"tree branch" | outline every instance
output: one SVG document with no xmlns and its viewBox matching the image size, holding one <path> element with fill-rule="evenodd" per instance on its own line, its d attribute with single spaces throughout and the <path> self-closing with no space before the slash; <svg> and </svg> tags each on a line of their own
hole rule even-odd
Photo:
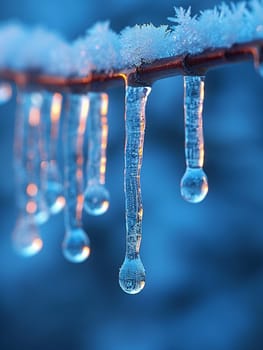
<svg viewBox="0 0 263 350">
<path fill-rule="evenodd" d="M 85 93 L 91 91 L 104 91 L 111 87 L 122 85 L 126 79 L 131 86 L 151 86 L 156 80 L 178 75 L 205 75 L 210 69 L 225 65 L 245 61 L 253 60 L 256 67 L 263 61 L 263 40 L 256 40 L 245 43 L 236 44 L 229 48 L 208 49 L 199 54 L 191 55 L 190 54 L 160 59 L 148 64 L 142 64 L 140 67 L 123 70 L 114 70 L 111 72 L 95 72 L 85 77 L 60 77 L 44 74 L 34 71 L 18 72 L 10 70 L 0 70 L 0 79 L 10 80 L 19 85 L 26 85 L 33 88 L 40 87 L 52 91 L 79 93 Z"/>
</svg>

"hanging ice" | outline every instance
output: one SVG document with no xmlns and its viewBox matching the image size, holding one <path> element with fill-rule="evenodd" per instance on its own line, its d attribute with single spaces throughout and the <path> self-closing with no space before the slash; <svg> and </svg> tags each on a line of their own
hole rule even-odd
<svg viewBox="0 0 263 350">
<path fill-rule="evenodd" d="M 204 154 L 203 128 L 202 121 L 202 117 L 204 94 L 204 76 L 184 76 L 184 104 L 185 126 L 185 146 L 186 170 L 181 182 L 181 196 L 187 201 L 193 203 L 197 203 L 203 200 L 207 194 L 208 190 L 208 183 L 206 175 L 203 170 Z"/>
<path fill-rule="evenodd" d="M 62 95 L 58 93 L 53 94 L 46 92 L 44 95 L 44 99 L 42 109 L 43 118 L 42 119 L 43 146 L 42 159 L 42 166 L 44 174 L 44 179 L 43 177 L 45 198 L 51 214 L 55 214 L 61 211 L 65 205 L 64 192 L 62 181 L 57 162 L 57 151 L 61 111 L 62 105 Z"/>
<path fill-rule="evenodd" d="M 31 256 L 37 253 L 42 247 L 42 241 L 39 235 L 38 224 L 44 223 L 48 218 L 48 211 L 43 198 L 40 181 L 41 177 L 40 162 L 40 127 L 41 117 L 40 110 L 42 102 L 42 97 L 40 93 L 34 93 L 20 90 L 17 99 L 18 110 L 17 112 L 15 134 L 15 166 L 17 203 L 19 208 L 19 216 L 13 234 L 14 246 L 19 253 L 25 256 Z"/>
<path fill-rule="evenodd" d="M 90 255 L 90 247 L 89 238 L 82 228 L 83 191 L 83 147 L 84 137 L 89 106 L 89 100 L 86 96 L 70 95 L 68 109 L 66 115 L 66 119 L 64 136 L 65 160 L 65 195 L 66 199 L 65 214 L 65 218 L 66 232 L 62 247 L 65 258 L 71 262 L 77 263 L 82 262 Z"/>
<path fill-rule="evenodd" d="M 124 261 L 119 273 L 119 283 L 121 287 L 126 293 L 133 294 L 139 293 L 144 287 L 145 283 L 145 270 L 140 258 L 139 252 L 142 235 L 142 222 L 143 210 L 140 183 L 140 174 L 142 162 L 145 124 L 145 108 L 148 96 L 151 90 L 151 87 L 138 87 L 126 86 L 125 116 L 126 135 L 125 146 L 125 160 L 124 181 L 126 212 L 126 252 Z"/>
<path fill-rule="evenodd" d="M 106 158 L 106 154 L 108 131 L 107 115 L 108 107 L 108 95 L 104 93 L 89 93 L 90 107 L 89 105 L 88 130 L 88 158 L 86 171 L 87 175 L 87 186 L 85 191 L 84 208 L 90 215 L 100 215 L 106 212 L 109 206 L 109 193 L 105 186 Z"/>
<path fill-rule="evenodd" d="M 42 224 L 48 220 L 49 216 L 49 212 L 44 198 L 41 180 L 43 176 L 43 169 L 41 165 L 42 141 L 40 127 L 41 129 L 42 116 L 41 111 L 43 100 L 43 95 L 39 92 L 33 92 L 21 91 L 20 96 L 18 96 L 18 108 L 21 108 L 20 116 L 24 121 L 23 129 L 24 133 L 22 146 L 23 150 L 23 162 L 22 166 L 25 170 L 26 177 L 25 181 L 27 194 L 31 199 L 28 203 L 28 208 L 27 212 L 34 215 L 37 224 Z"/>
<path fill-rule="evenodd" d="M 0 105 L 4 104 L 4 103 L 8 102 L 12 95 L 12 88 L 10 83 L 6 82 L 0 81 Z"/>
</svg>

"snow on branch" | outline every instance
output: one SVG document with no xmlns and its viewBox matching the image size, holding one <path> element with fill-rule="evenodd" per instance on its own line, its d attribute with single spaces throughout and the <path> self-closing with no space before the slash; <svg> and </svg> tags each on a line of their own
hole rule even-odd
<svg viewBox="0 0 263 350">
<path fill-rule="evenodd" d="M 49 32 L 39 27 L 32 29 L 17 23 L 11 22 L 0 25 L 0 64 L 1 76 L 6 75 L 17 80 L 30 79 L 45 85 L 54 85 L 63 86 L 68 83 L 75 84 L 75 89 L 81 89 L 83 84 L 94 85 L 109 82 L 119 81 L 123 74 L 131 73 L 131 80 L 136 83 L 142 83 L 148 79 L 147 83 L 159 78 L 171 75 L 197 73 L 210 67 L 230 61 L 248 59 L 257 55 L 263 45 L 263 0 L 253 0 L 229 5 L 223 3 L 214 8 L 203 11 L 196 15 L 191 15 L 191 9 L 175 8 L 174 17 L 169 17 L 169 24 L 156 27 L 152 24 L 137 25 L 133 27 L 127 27 L 118 34 L 111 30 L 108 22 L 98 22 L 81 37 L 70 43 L 56 33 Z"/>
</svg>

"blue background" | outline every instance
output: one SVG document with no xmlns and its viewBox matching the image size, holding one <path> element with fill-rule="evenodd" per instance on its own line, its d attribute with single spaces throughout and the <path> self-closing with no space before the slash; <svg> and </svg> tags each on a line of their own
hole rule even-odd
<svg viewBox="0 0 263 350">
<path fill-rule="evenodd" d="M 64 232 L 62 214 L 51 218 L 50 222 L 42 226 L 44 250 L 32 259 L 22 259 L 13 252 L 10 236 L 16 219 L 12 149 L 15 105 L 15 98 L 0 109 L 1 170 L 0 175 L 0 350 L 32 350 L 208 350 L 263 350 L 263 224 L 262 219 L 263 195 L 263 80 L 255 71 L 252 62 L 228 66 L 209 72 L 206 82 L 206 97 L 204 109 L 205 168 L 209 178 L 210 191 L 205 201 L 197 206 L 186 203 L 180 198 L 179 183 L 184 171 L 183 88 L 182 77 L 167 79 L 154 84 L 147 108 L 147 124 L 142 181 L 144 209 L 143 237 L 141 255 L 147 271 L 147 285 L 140 295 L 132 296 L 124 294 L 118 286 L 118 270 L 123 260 L 125 243 L 123 176 L 124 120 L 124 88 L 110 89 L 109 124 L 110 128 L 107 171 L 107 181 L 111 196 L 111 209 L 102 217 L 84 217 L 84 223 L 92 242 L 92 254 L 88 261 L 79 265 L 73 265 L 65 261 L 61 253 L 61 243 Z M 112 27 L 117 32 L 127 25 L 152 22 L 157 25 L 167 23 L 166 17 L 173 15 L 173 6 L 192 6 L 193 12 L 215 5 L 217 1 L 163 1 L 99 0 L 95 1 L 73 0 L 58 1 L 10 0 L 0 4 L 0 20 L 16 18 L 28 24 L 40 24 L 60 32 L 70 40 L 81 34 L 98 20 L 110 19 Z"/>
</svg>

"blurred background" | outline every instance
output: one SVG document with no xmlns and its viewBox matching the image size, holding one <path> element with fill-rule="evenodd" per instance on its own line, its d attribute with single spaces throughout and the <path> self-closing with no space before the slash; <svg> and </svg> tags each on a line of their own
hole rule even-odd
<svg viewBox="0 0 263 350">
<path fill-rule="evenodd" d="M 1 220 L 0 257 L 0 350 L 106 350 L 263 350 L 263 223 L 262 219 L 263 199 L 263 81 L 250 62 L 225 67 L 209 72 L 206 82 L 206 97 L 204 109 L 205 167 L 209 180 L 210 191 L 205 201 L 197 205 L 188 204 L 181 199 L 179 185 L 184 169 L 183 93 L 182 77 L 167 79 L 154 84 L 147 108 L 147 123 L 142 181 L 142 189 L 144 208 L 143 237 L 141 254 L 147 273 L 146 287 L 140 294 L 133 296 L 124 294 L 118 284 L 118 271 L 123 261 L 125 245 L 124 198 L 123 190 L 124 108 L 124 91 L 122 87 L 109 90 L 109 135 L 107 184 L 111 194 L 111 207 L 103 217 L 84 217 L 84 224 L 92 243 L 92 254 L 86 263 L 74 265 L 64 260 L 61 251 L 61 243 L 64 233 L 63 214 L 58 215 L 41 227 L 44 243 L 44 251 L 32 258 L 24 259 L 16 255 L 11 244 L 11 234 L 18 214 L 15 204 L 13 161 L 13 140 L 15 97 L 0 109 L 1 171 L 0 180 L 0 216 Z M 50 29 L 58 31 L 70 40 L 81 34 L 97 21 L 110 19 L 113 30 L 119 31 L 125 26 L 151 22 L 156 25 L 167 23 L 166 18 L 174 14 L 173 6 L 192 7 L 192 13 L 216 5 L 217 1 L 177 1 L 99 0 L 95 1 L 73 0 L 56 1 L 10 0 L 0 4 L 0 21 L 16 18 L 29 25 L 41 24 Z"/>
</svg>

